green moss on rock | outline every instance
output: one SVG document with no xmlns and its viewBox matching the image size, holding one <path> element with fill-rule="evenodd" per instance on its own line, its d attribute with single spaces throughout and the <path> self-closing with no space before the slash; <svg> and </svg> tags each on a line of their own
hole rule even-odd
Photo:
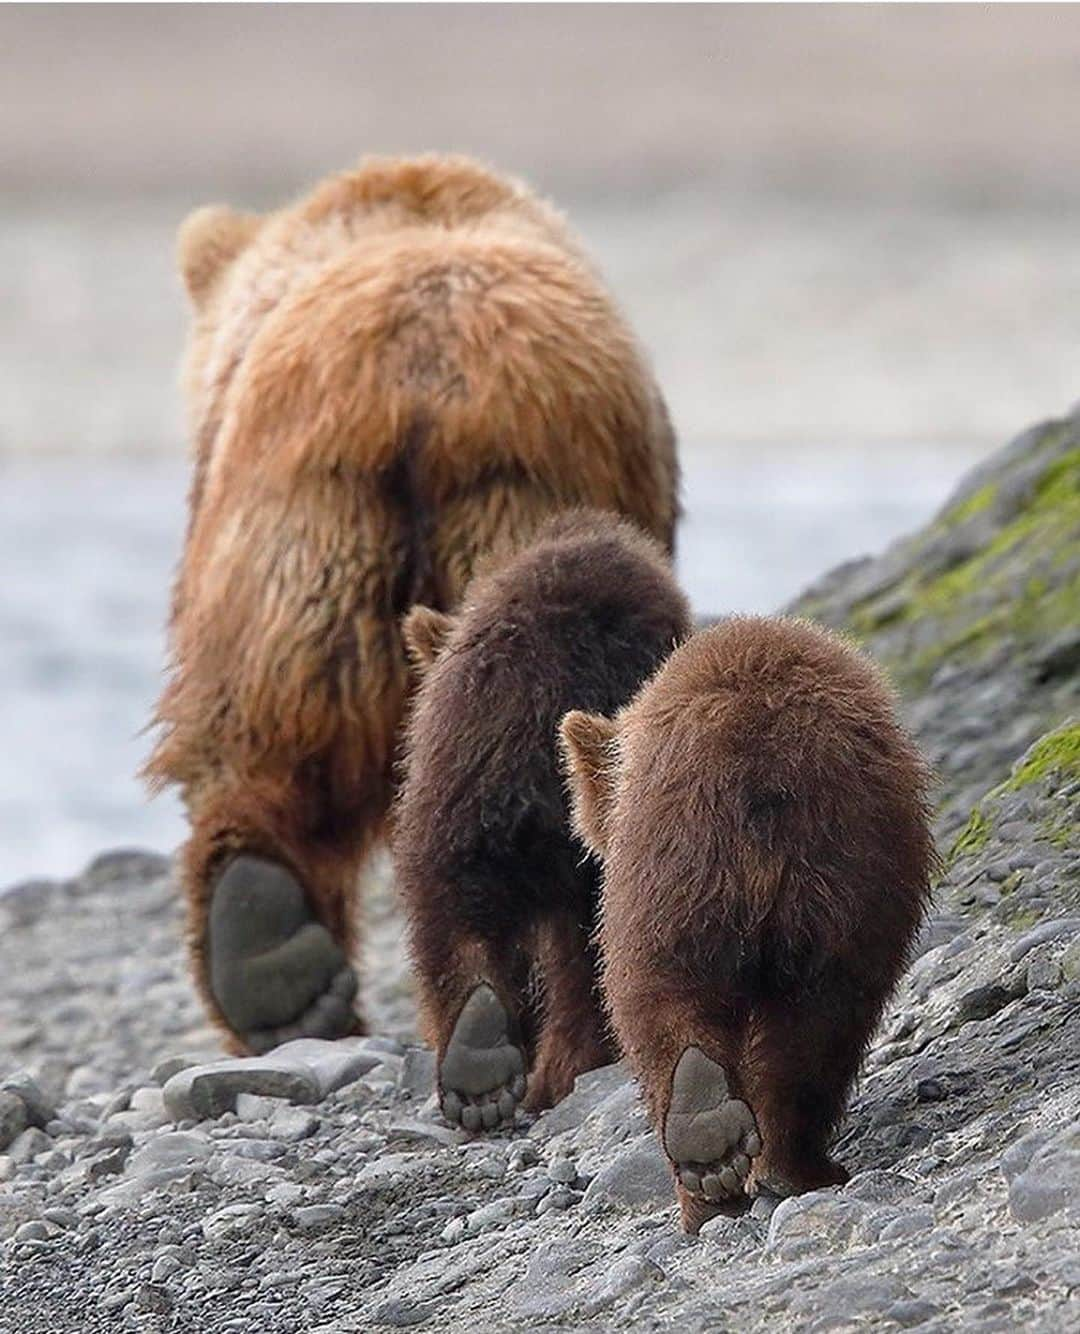
<svg viewBox="0 0 1080 1334">
<path fill-rule="evenodd" d="M 1070 720 L 1045 736 L 1030 748 L 1014 768 L 1011 775 L 996 791 L 1005 792 L 1017 791 L 1052 773 L 1059 773 L 1066 778 L 1080 778 L 1080 721 Z"/>
<path fill-rule="evenodd" d="M 950 866 L 962 857 L 975 855 L 984 847 L 989 838 L 991 830 L 990 823 L 979 806 L 971 812 L 967 823 L 953 844 L 947 858 L 947 864 Z"/>
</svg>

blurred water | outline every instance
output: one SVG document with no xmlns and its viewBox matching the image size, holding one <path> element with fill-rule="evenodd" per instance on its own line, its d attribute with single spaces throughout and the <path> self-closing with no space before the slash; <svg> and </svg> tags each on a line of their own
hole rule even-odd
<svg viewBox="0 0 1080 1334">
<path fill-rule="evenodd" d="M 0 886 L 33 876 L 73 874 L 103 847 L 130 843 L 169 851 L 184 834 L 179 805 L 170 794 L 148 801 L 134 776 L 149 743 L 141 733 L 159 687 L 170 580 L 182 537 L 186 474 L 176 461 L 21 460 L 0 470 Z M 687 449 L 684 453 L 686 515 L 680 538 L 680 574 L 699 613 L 773 609 L 832 563 L 876 549 L 929 514 L 981 450 L 953 445 L 884 451 L 852 448 Z"/>
</svg>

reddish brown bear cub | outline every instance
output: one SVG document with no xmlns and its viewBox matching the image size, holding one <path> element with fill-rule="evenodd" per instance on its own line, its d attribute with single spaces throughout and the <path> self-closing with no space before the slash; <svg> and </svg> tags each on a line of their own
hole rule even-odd
<svg viewBox="0 0 1080 1334">
<path fill-rule="evenodd" d="M 873 664 L 839 638 L 804 621 L 737 618 L 689 639 L 614 721 L 575 711 L 561 726 L 574 797 L 574 825 L 605 866 L 601 938 L 604 986 L 616 1033 L 642 1083 L 650 1114 L 673 1167 L 684 1227 L 693 1232 L 724 1203 L 762 1187 L 785 1195 L 846 1180 L 845 1170 L 829 1157 L 828 1147 L 875 1026 L 904 967 L 926 904 L 934 856 L 927 810 L 928 773 L 918 751 L 896 721 L 892 694 Z"/>
<path fill-rule="evenodd" d="M 635 339 L 559 215 L 519 184 L 457 156 L 366 160 L 280 212 L 258 217 L 218 207 L 198 211 L 181 228 L 178 259 L 194 312 L 185 379 L 194 445 L 189 525 L 172 607 L 172 674 L 156 711 L 160 737 L 147 771 L 153 784 L 179 786 L 191 824 L 182 862 L 194 974 L 209 1010 L 234 1050 L 262 1050 L 298 1035 L 333 1037 L 361 1026 L 354 1007 L 359 875 L 394 795 L 394 758 L 409 688 L 400 619 L 415 601 L 452 609 L 482 556 L 512 553 L 550 513 L 588 505 L 627 515 L 670 549 L 677 511 L 674 441 L 663 402 Z"/>
<path fill-rule="evenodd" d="M 600 874 L 572 837 L 557 744 L 559 721 L 572 705 L 607 713 L 619 709 L 689 631 L 689 612 L 658 546 L 627 524 L 601 513 L 584 511 L 550 520 L 515 560 L 469 585 L 463 611 L 454 619 L 417 607 L 404 624 L 405 639 L 424 674 L 408 731 L 407 771 L 395 818 L 394 849 L 397 877 L 406 904 L 425 1035 L 438 1052 L 440 1105 L 448 1119 L 474 1132 L 510 1120 L 523 1096 L 534 1110 L 564 1097 L 578 1074 L 613 1058 L 605 1036 L 593 934 Z"/>
</svg>

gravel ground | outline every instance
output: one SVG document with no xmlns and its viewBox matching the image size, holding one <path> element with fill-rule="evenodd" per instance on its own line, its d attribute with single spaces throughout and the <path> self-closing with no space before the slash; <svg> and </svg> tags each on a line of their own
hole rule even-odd
<svg viewBox="0 0 1080 1334">
<path fill-rule="evenodd" d="M 947 863 L 920 951 L 882 1026 L 837 1145 L 853 1176 L 846 1186 L 782 1202 L 760 1199 L 745 1216 L 713 1220 L 696 1239 L 679 1235 L 667 1172 L 630 1081 L 617 1065 L 585 1076 L 565 1103 L 508 1134 L 470 1143 L 438 1122 L 430 1099 L 432 1059 L 411 1037 L 412 1009 L 390 879 L 382 867 L 371 878 L 367 981 L 377 1037 L 285 1047 L 265 1058 L 224 1062 L 191 994 L 179 945 L 181 915 L 168 861 L 135 851 L 105 854 L 74 881 L 24 883 L 0 898 L 0 1331 L 347 1331 L 418 1326 L 441 1331 L 545 1328 L 725 1330 L 902 1328 L 1055 1331 L 1080 1325 L 1080 845 L 1080 725 L 1075 720 L 1080 649 L 1075 620 L 1080 501 L 1080 417 L 1030 431 L 975 474 L 931 525 L 877 559 L 834 572 L 809 592 L 801 607 L 858 633 L 895 673 L 910 719 L 943 775 L 940 830 Z"/>
</svg>

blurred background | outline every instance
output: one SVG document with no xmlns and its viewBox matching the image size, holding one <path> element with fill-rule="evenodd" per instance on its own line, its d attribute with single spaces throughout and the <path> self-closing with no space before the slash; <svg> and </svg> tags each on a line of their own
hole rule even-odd
<svg viewBox="0 0 1080 1334">
<path fill-rule="evenodd" d="M 0 16 L 0 881 L 73 873 L 98 849 L 123 843 L 170 849 L 183 834 L 175 801 L 147 803 L 133 775 L 148 746 L 140 735 L 159 685 L 169 585 L 185 516 L 186 454 L 175 375 L 186 313 L 171 262 L 174 228 L 189 209 L 212 200 L 270 208 L 366 151 L 467 150 L 528 179 L 570 213 L 652 354 L 682 441 L 686 507 L 680 570 L 700 612 L 776 608 L 829 565 L 879 548 L 931 514 L 969 464 L 1033 420 L 1066 410 L 1080 394 L 1080 9 L 1069 6 L 387 5 L 6 6 Z"/>
</svg>

